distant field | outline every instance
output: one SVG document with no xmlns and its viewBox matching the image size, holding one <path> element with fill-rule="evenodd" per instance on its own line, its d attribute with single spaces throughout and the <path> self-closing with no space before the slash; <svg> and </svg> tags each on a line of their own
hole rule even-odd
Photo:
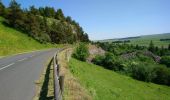
<svg viewBox="0 0 170 100">
<path fill-rule="evenodd" d="M 122 75 L 119 74 L 113 71 L 105 69 L 102 67 L 93 64 L 85 63 L 87 62 L 82 62 L 72 58 L 70 62 L 69 61 L 70 70 L 73 74 L 80 82 L 89 92 L 92 96 L 94 100 L 170 100 L 170 87 L 151 83 L 147 83 L 135 80 L 129 77 Z"/>
<path fill-rule="evenodd" d="M 104 42 L 108 41 L 109 42 L 121 40 L 130 40 L 131 41 L 130 44 L 132 44 L 136 45 L 136 44 L 144 46 L 148 46 L 151 40 L 153 41 L 156 46 L 161 47 L 162 46 L 167 47 L 168 45 L 169 43 L 170 45 L 170 41 L 160 41 L 160 39 L 170 39 L 170 33 L 164 33 L 166 34 L 161 34 L 151 35 L 139 36 L 139 38 L 136 38 L 132 39 L 134 38 L 127 39 L 129 38 L 123 39 L 113 39 L 103 40 L 100 42 Z"/>
<path fill-rule="evenodd" d="M 51 44 L 42 44 L 33 39 L 34 38 L 29 37 L 25 34 L 12 28 L 6 26 L 2 24 L 3 19 L 4 20 L 1 16 L 0 19 L 0 56 L 11 55 L 9 54 L 14 54 L 22 52 L 30 51 L 40 49 L 51 48 L 55 46 Z"/>
</svg>

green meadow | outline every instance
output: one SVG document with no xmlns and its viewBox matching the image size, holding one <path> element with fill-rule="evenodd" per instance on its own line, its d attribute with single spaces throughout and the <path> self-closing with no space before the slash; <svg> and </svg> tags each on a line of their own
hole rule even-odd
<svg viewBox="0 0 170 100">
<path fill-rule="evenodd" d="M 170 41 L 160 41 L 160 39 L 170 39 L 170 33 L 166 33 L 168 34 L 162 34 L 152 35 L 142 36 L 139 38 L 134 39 L 130 39 L 131 42 L 129 43 L 133 44 L 138 45 L 136 44 L 144 46 L 149 46 L 150 41 L 152 40 L 156 46 L 160 47 L 164 46 L 162 47 L 168 47 L 168 46 L 170 43 Z"/>
<path fill-rule="evenodd" d="M 119 74 L 113 71 L 105 69 L 103 67 L 88 63 L 79 61 L 73 58 L 72 58 L 69 63 L 69 66 L 70 70 L 75 77 L 77 78 L 81 85 L 85 87 L 88 91 L 91 96 L 92 96 L 94 100 L 170 100 L 170 87 L 162 85 L 158 85 L 153 83 L 148 83 L 136 80 L 124 75 Z"/>
<path fill-rule="evenodd" d="M 170 41 L 160 41 L 160 39 L 170 39 L 170 33 L 164 33 L 166 34 L 161 34 L 147 35 L 139 36 L 139 38 L 131 38 L 121 39 L 123 38 L 117 39 L 113 39 L 99 40 L 99 42 L 108 42 L 119 41 L 130 40 L 129 44 L 138 45 L 145 46 L 149 46 L 150 41 L 152 40 L 155 46 L 162 47 L 162 46 L 166 48 L 170 43 Z"/>
</svg>

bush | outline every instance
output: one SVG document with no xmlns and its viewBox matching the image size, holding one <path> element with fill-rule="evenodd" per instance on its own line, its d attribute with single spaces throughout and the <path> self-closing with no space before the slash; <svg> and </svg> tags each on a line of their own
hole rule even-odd
<svg viewBox="0 0 170 100">
<path fill-rule="evenodd" d="M 105 58 L 103 62 L 105 68 L 113 70 L 114 68 L 114 64 L 115 58 L 113 54 L 111 53 L 106 53 Z"/>
<path fill-rule="evenodd" d="M 153 70 L 153 67 L 149 66 L 146 66 L 145 64 L 134 64 L 136 65 L 132 65 L 132 77 L 138 80 L 149 82 L 152 81 L 152 80 L 155 76 L 155 74 Z"/>
<path fill-rule="evenodd" d="M 153 58 L 146 56 L 140 53 L 137 53 L 137 57 L 136 58 L 140 60 L 138 61 L 145 62 L 149 62 L 147 63 L 151 62 L 154 62 Z"/>
<path fill-rule="evenodd" d="M 82 61 L 86 61 L 86 60 L 89 55 L 88 47 L 85 45 L 87 44 L 81 43 L 80 42 L 79 46 L 78 46 L 73 54 L 73 57 L 77 59 Z"/>
<path fill-rule="evenodd" d="M 168 67 L 170 67 L 170 56 L 163 56 L 160 61 L 161 64 L 164 64 Z"/>
<path fill-rule="evenodd" d="M 104 64 L 103 65 L 105 57 L 106 56 L 96 55 L 94 59 L 92 61 L 94 64 L 103 66 Z"/>
<path fill-rule="evenodd" d="M 154 83 L 161 84 L 170 85 L 170 69 L 166 67 L 162 66 L 159 66 L 154 68 L 154 73 L 155 71 L 156 76 L 153 80 Z"/>
<path fill-rule="evenodd" d="M 118 71 L 119 71 L 123 70 L 123 66 L 124 67 L 121 61 L 122 60 L 118 60 L 120 59 L 114 55 L 113 54 L 108 52 L 109 53 L 104 54 L 106 55 L 104 56 L 97 55 L 92 61 L 93 63 L 99 65 L 103 66 L 107 69 Z"/>
</svg>

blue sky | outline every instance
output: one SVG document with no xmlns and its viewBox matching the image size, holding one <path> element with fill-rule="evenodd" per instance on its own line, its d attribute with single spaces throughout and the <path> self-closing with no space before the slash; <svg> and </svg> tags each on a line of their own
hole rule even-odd
<svg viewBox="0 0 170 100">
<path fill-rule="evenodd" d="M 31 5 L 35 5 L 36 7 L 45 6 L 50 6 L 55 8 L 56 9 L 61 8 L 63 11 L 65 15 L 70 16 L 78 22 L 83 27 L 84 31 L 88 33 L 91 40 L 108 39 L 113 38 L 117 38 L 135 36 L 141 35 L 154 34 L 165 33 L 170 32 L 170 0 L 15 0 L 18 2 L 22 5 L 22 8 L 26 8 L 30 6 Z M 2 0 L 5 5 L 9 4 L 10 0 Z"/>
</svg>

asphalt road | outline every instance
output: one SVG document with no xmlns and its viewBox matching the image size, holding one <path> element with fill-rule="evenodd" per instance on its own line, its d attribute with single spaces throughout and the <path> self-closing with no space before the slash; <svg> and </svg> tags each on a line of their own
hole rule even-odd
<svg viewBox="0 0 170 100">
<path fill-rule="evenodd" d="M 42 72 L 44 68 L 47 64 L 50 58 L 52 58 L 54 54 L 58 49 L 52 49 L 48 50 L 42 51 L 31 52 L 33 53 L 20 54 L 18 55 L 1 58 L 0 59 L 0 100 L 32 100 L 36 92 L 35 81 L 39 79 Z"/>
</svg>

